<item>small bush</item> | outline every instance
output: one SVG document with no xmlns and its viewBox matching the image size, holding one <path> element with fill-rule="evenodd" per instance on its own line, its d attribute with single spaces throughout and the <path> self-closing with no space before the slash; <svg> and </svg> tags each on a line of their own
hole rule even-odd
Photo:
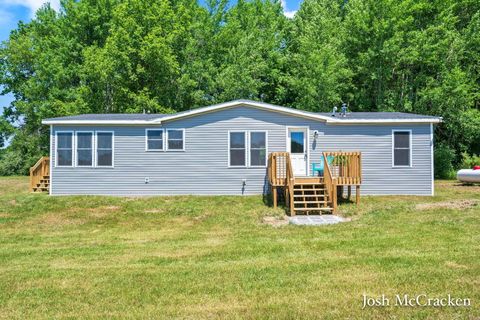
<svg viewBox="0 0 480 320">
<path fill-rule="evenodd" d="M 463 152 L 462 155 L 462 159 L 461 168 L 464 169 L 470 169 L 474 167 L 476 165 L 480 165 L 480 155 L 474 155 L 476 154 L 471 155 L 465 152 Z"/>
<path fill-rule="evenodd" d="M 451 148 L 444 144 L 440 144 L 435 148 L 434 157 L 435 166 L 434 170 L 435 178 L 440 179 L 451 179 L 455 178 L 455 173 L 453 165 L 453 162 L 455 158 L 455 152 Z"/>
</svg>

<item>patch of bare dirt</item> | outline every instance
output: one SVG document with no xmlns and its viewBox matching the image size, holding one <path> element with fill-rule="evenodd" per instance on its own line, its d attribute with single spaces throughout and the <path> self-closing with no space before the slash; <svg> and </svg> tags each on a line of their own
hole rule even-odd
<svg viewBox="0 0 480 320">
<path fill-rule="evenodd" d="M 449 189 L 457 191 L 463 191 L 480 192 L 480 184 L 468 184 L 462 183 L 458 181 L 443 181 L 439 182 L 436 182 L 435 185 L 436 187 Z"/>
<path fill-rule="evenodd" d="M 287 225 L 289 223 L 287 218 L 286 217 L 286 216 L 279 217 L 271 216 L 266 216 L 262 218 L 262 223 L 265 224 L 275 227 L 279 227 Z"/>
<path fill-rule="evenodd" d="M 96 208 L 92 208 L 88 210 L 91 216 L 99 218 L 104 217 L 110 214 L 112 212 L 117 211 L 121 208 L 118 206 L 103 206 Z"/>
<path fill-rule="evenodd" d="M 480 201 L 476 200 L 453 200 L 451 201 L 447 201 L 432 203 L 427 203 L 417 204 L 415 208 L 418 210 L 445 209 L 455 209 L 459 210 L 466 209 L 474 207 L 478 205 Z"/>
<path fill-rule="evenodd" d="M 9 204 L 13 206 L 15 206 L 17 203 L 18 202 L 14 199 L 13 199 L 9 201 Z"/>
<path fill-rule="evenodd" d="M 48 213 L 43 215 L 35 217 L 34 219 L 28 221 L 29 226 L 30 225 L 56 226 L 55 227 L 71 225 L 79 225 L 85 223 L 84 219 L 80 219 L 69 217 L 65 215 L 58 213 Z"/>
<path fill-rule="evenodd" d="M 145 210 L 144 213 L 153 213 L 151 214 L 163 213 L 164 211 L 164 209 L 148 209 L 150 210 Z"/>
<path fill-rule="evenodd" d="M 454 269 L 468 269 L 468 267 L 464 265 L 459 264 L 453 261 L 448 261 L 444 264 L 448 267 Z"/>
</svg>

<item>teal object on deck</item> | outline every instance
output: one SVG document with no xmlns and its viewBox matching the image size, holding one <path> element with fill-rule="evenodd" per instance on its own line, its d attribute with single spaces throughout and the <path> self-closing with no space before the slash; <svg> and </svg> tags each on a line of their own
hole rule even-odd
<svg viewBox="0 0 480 320">
<path fill-rule="evenodd" d="M 323 176 L 324 172 L 324 158 L 322 155 L 320 158 L 320 162 L 318 163 L 312 163 L 312 175 L 315 176 L 316 176 L 315 172 L 318 172 L 318 176 Z M 333 162 L 334 156 L 327 156 L 327 160 L 329 165 Z"/>
</svg>

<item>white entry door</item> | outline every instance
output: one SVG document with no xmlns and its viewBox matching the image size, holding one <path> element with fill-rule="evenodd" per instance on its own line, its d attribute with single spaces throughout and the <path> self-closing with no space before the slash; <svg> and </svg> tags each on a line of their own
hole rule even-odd
<svg viewBox="0 0 480 320">
<path fill-rule="evenodd" d="M 287 142 L 291 160 L 293 172 L 295 176 L 307 176 L 308 145 L 307 142 L 307 128 L 289 128 L 288 133 L 288 140 Z"/>
</svg>

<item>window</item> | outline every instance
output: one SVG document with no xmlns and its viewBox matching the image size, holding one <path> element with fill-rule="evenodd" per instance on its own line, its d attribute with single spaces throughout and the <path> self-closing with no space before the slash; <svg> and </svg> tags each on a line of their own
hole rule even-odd
<svg viewBox="0 0 480 320">
<path fill-rule="evenodd" d="M 73 166 L 73 132 L 57 132 L 57 147 L 56 160 L 57 166 Z"/>
<path fill-rule="evenodd" d="M 229 165 L 233 167 L 242 167 L 246 166 L 246 132 L 229 132 Z"/>
<path fill-rule="evenodd" d="M 172 150 L 183 151 L 184 149 L 184 130 L 182 129 L 167 129 L 167 150 Z"/>
<path fill-rule="evenodd" d="M 97 141 L 96 146 L 96 161 L 98 167 L 113 167 L 113 132 L 102 132 L 98 131 L 96 134 Z"/>
<path fill-rule="evenodd" d="M 303 154 L 304 152 L 305 138 L 305 133 L 301 131 L 294 131 L 290 132 L 290 152 L 292 153 L 299 154 Z"/>
<path fill-rule="evenodd" d="M 393 167 L 407 167 L 411 166 L 411 131 L 393 131 Z"/>
<path fill-rule="evenodd" d="M 162 151 L 163 149 L 163 129 L 146 129 L 146 150 L 149 151 Z"/>
<path fill-rule="evenodd" d="M 82 166 L 86 166 L 88 167 L 93 166 L 93 132 L 82 132 L 76 131 L 76 160 L 77 161 L 76 165 L 81 167 Z"/>
<path fill-rule="evenodd" d="M 267 152 L 266 148 L 267 142 L 267 136 L 266 132 L 254 132 L 250 132 L 249 148 L 250 162 L 250 166 L 254 167 L 257 166 L 266 166 L 267 160 Z"/>
</svg>

